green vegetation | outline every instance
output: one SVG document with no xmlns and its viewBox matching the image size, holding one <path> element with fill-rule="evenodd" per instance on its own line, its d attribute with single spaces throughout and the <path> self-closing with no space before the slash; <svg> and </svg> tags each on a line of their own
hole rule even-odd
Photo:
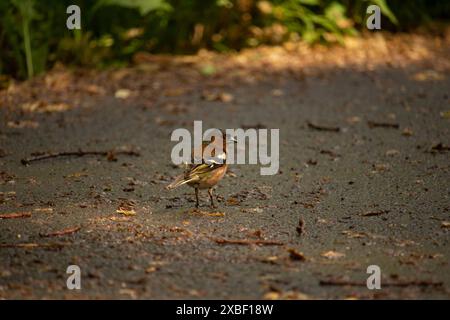
<svg viewBox="0 0 450 320">
<path fill-rule="evenodd" d="M 262 44 L 278 44 L 284 41 L 301 39 L 309 43 L 326 42 L 341 42 L 344 35 L 356 35 L 364 26 L 365 10 L 370 3 L 379 5 L 383 15 L 382 29 L 405 31 L 436 19 L 448 19 L 450 15 L 450 2 L 435 0 L 418 0 L 412 1 L 386 0 L 233 0 L 19 0 L 1 0 L 0 5 L 0 73 L 22 78 L 31 77 L 49 68 L 57 62 L 66 64 L 96 67 L 127 64 L 137 51 L 176 53 L 192 53 L 202 47 L 219 51 L 237 50 Z M 71 31 L 66 28 L 66 7 L 75 3 L 81 7 L 82 29 Z"/>
</svg>

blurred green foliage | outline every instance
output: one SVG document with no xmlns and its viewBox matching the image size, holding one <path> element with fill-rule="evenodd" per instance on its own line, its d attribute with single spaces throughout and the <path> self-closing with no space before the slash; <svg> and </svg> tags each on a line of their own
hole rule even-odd
<svg viewBox="0 0 450 320">
<path fill-rule="evenodd" d="M 277 44 L 287 40 L 302 40 L 309 43 L 324 42 L 341 42 L 344 35 L 357 35 L 365 24 L 367 6 L 371 4 L 379 5 L 384 17 L 382 23 L 383 29 L 404 31 L 435 19 L 448 19 L 450 15 L 450 1 L 426 0 L 402 1 L 398 0 L 208 0 L 0 0 L 0 74 L 6 74 L 19 78 L 31 77 L 49 68 L 56 62 L 67 64 L 94 67 L 128 64 L 137 51 L 176 53 L 192 53 L 202 47 L 221 51 L 234 50 L 264 44 Z M 73 3 L 81 7 L 82 30 L 67 30 L 66 25 L 66 8 Z"/>
</svg>

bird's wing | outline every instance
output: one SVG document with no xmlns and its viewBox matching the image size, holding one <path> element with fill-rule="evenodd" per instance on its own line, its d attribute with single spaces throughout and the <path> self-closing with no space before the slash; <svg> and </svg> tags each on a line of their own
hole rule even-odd
<svg viewBox="0 0 450 320">
<path fill-rule="evenodd" d="M 195 181 L 199 180 L 199 176 L 197 175 L 191 176 L 181 175 L 177 177 L 176 178 L 176 179 L 165 188 L 168 189 L 173 189 L 186 183 Z"/>
<path fill-rule="evenodd" d="M 222 166 L 223 166 L 223 164 L 211 163 L 203 163 L 201 164 L 196 165 L 187 173 L 187 177 L 189 177 L 200 176 L 210 172 Z"/>
<path fill-rule="evenodd" d="M 206 176 L 211 172 L 225 165 L 223 164 L 210 163 L 212 164 L 201 163 L 203 164 L 194 165 L 184 174 L 179 176 L 170 184 L 165 188 L 169 189 L 173 189 L 184 184 L 191 182 L 199 181 Z"/>
</svg>

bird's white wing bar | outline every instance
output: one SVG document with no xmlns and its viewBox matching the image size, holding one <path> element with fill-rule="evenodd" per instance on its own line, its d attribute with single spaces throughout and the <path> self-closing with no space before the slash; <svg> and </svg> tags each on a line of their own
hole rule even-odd
<svg viewBox="0 0 450 320">
<path fill-rule="evenodd" d="M 223 164 L 225 162 L 226 158 L 226 154 L 224 152 L 218 155 L 219 156 L 205 158 L 205 160 L 204 160 L 206 164 Z"/>
</svg>

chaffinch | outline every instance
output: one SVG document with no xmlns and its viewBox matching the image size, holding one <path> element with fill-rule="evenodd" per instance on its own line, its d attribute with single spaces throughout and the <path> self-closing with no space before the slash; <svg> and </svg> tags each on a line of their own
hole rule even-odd
<svg viewBox="0 0 450 320">
<path fill-rule="evenodd" d="M 199 189 L 208 189 L 208 192 L 210 199 L 212 209 L 217 207 L 214 202 L 213 192 L 213 188 L 224 176 L 227 170 L 228 166 L 226 162 L 226 154 L 228 141 L 236 142 L 235 138 L 227 136 L 221 129 L 222 137 L 218 138 L 213 137 L 211 142 L 203 141 L 201 148 L 202 163 L 198 164 L 191 164 L 187 166 L 185 173 L 175 178 L 175 180 L 166 187 L 169 190 L 185 184 L 195 189 L 196 203 L 196 208 L 199 208 Z M 205 148 L 210 144 L 215 147 L 210 156 L 203 155 Z M 216 154 L 216 150 L 222 150 L 222 153 Z M 194 159 L 194 149 L 192 152 L 192 159 Z M 220 149 L 220 144 L 222 145 Z"/>
</svg>

